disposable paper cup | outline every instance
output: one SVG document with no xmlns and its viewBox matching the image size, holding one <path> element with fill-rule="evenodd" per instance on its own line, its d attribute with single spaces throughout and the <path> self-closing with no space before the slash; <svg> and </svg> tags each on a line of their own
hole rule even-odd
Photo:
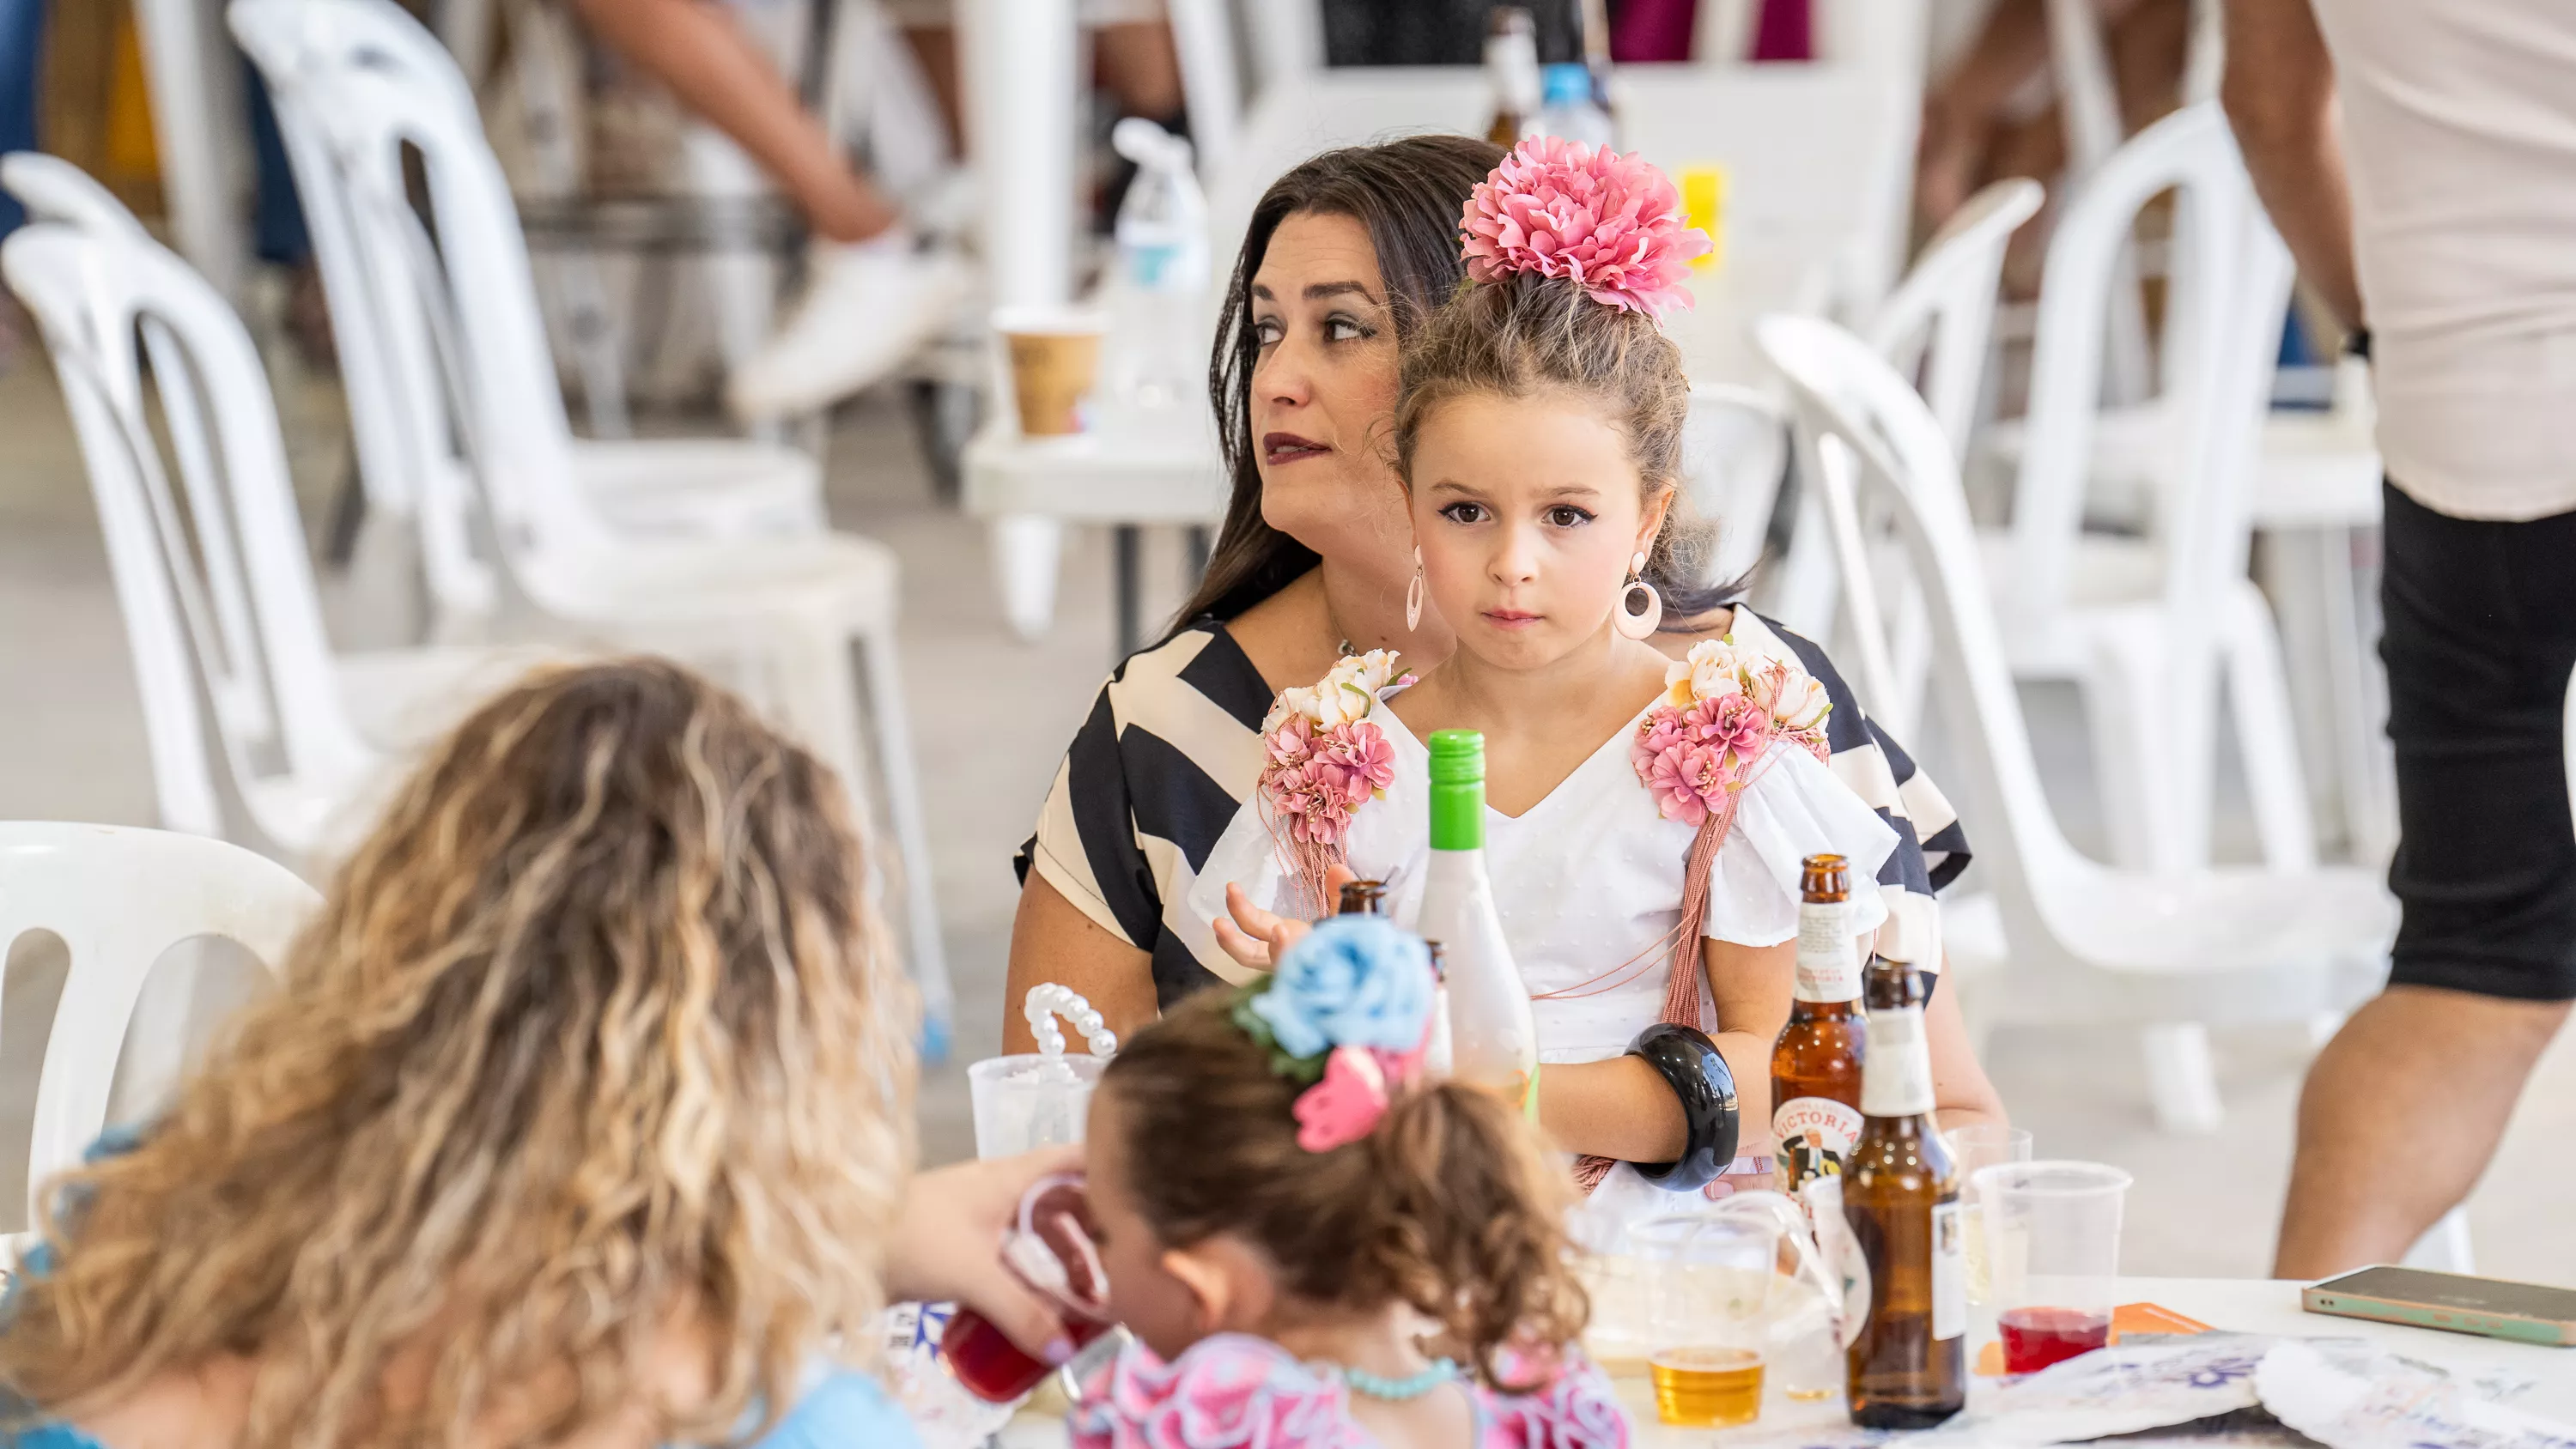
<svg viewBox="0 0 2576 1449">
<path fill-rule="evenodd" d="M 1084 432 L 1088 426 L 1091 396 L 1098 380 L 1101 340 L 1106 328 L 1106 317 L 1095 311 L 1073 308 L 1009 308 L 996 311 L 992 321 L 1006 348 L 1021 431 L 1026 436 L 1061 436 Z"/>
</svg>

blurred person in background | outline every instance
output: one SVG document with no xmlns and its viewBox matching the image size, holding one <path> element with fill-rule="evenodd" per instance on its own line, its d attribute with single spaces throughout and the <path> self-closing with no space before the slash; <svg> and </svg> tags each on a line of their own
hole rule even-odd
<svg viewBox="0 0 2576 1449">
<path fill-rule="evenodd" d="M 2576 411 L 2576 112 L 2566 103 L 2576 68 L 2576 6 L 2494 0 L 2228 0 L 2224 101 L 2254 181 L 2308 284 L 2356 337 L 2373 370 L 2384 507 L 2383 640 L 2402 834 L 2388 877 L 2403 910 L 2387 989 L 2353 1015 L 2313 1064 L 2301 1098 L 2296 1155 L 2274 1274 L 2302 1280 L 2401 1258 L 2484 1172 L 2531 1070 L 2576 1000 L 2576 833 L 2571 827 L 2561 714 L 2576 656 L 2576 475 L 2566 422 Z"/>
<path fill-rule="evenodd" d="M 1058 1317 L 998 1263 L 1000 1236 L 1029 1180 L 1074 1160 L 1067 1152 L 911 1176 L 914 1010 L 869 904 L 841 783 L 728 695 L 673 665 L 635 660 L 543 675 L 493 700 L 428 754 L 287 954 L 282 988 L 247 1009 L 156 1122 L 110 1137 L 46 1192 L 50 1209 L 0 1311 L 0 1440 L 36 1449 L 552 1443 L 609 1446 L 734 1442 L 775 1425 L 770 1446 L 914 1444 L 910 1425 L 871 1379 L 852 1368 L 888 1295 L 970 1299 L 1024 1344 L 1070 1357 Z"/>
<path fill-rule="evenodd" d="M 762 421 L 818 409 L 883 379 L 948 324 L 971 285 L 966 269 L 951 255 L 924 249 L 896 202 L 851 166 L 840 147 L 724 0 L 571 0 L 572 9 L 599 40 L 668 88 L 680 104 L 739 144 L 803 214 L 817 241 L 807 293 L 767 345 L 737 369 L 727 388 L 730 404 L 746 420 Z M 1130 113 L 1180 130 L 1180 77 L 1159 0 L 1083 0 L 1081 16 L 1095 26 L 1100 75 Z M 957 46 L 946 0 L 903 0 L 887 8 L 918 51 L 953 134 L 961 131 Z"/>
<path fill-rule="evenodd" d="M 1004 1002 L 1017 1003 L 1039 982 L 1059 981 L 1084 994 L 1120 1034 L 1131 1033 L 1186 996 L 1221 982 L 1201 961 L 1225 959 L 1185 905 L 1193 880 L 1258 779 L 1262 721 L 1280 687 L 1321 678 L 1344 652 L 1397 649 L 1409 667 L 1430 667 L 1453 652 L 1455 637 L 1433 608 L 1408 628 L 1404 600 L 1414 567 L 1407 504 L 1389 452 L 1401 346 L 1463 278 L 1459 225 L 1469 194 L 1505 153 L 1479 138 L 1427 135 L 1326 152 L 1289 169 L 1257 203 L 1222 306 L 1209 384 L 1233 494 L 1204 578 L 1164 639 L 1122 662 L 1074 739 L 1015 864 L 1023 880 Z M 1926 896 L 1965 869 L 1969 855 L 1954 810 L 1897 744 L 1867 718 L 1820 649 L 1789 641 L 1834 700 L 1831 768 L 1900 836 L 1881 883 Z M 1666 603 L 1658 647 L 1675 656 L 1731 627 L 1733 589 L 1669 571 L 1701 550 L 1650 561 L 1645 574 Z M 2002 1111 L 1969 1046 L 1955 991 L 1935 991 L 1928 1016 L 1944 1118 Z M 1004 1010 L 1005 1051 L 1035 1049 L 1016 1008 Z"/>
<path fill-rule="evenodd" d="M 1982 186 L 2021 176 L 2055 188 L 2068 164 L 2066 120 L 2054 89 L 2046 0 L 1995 0 L 1968 46 L 1927 89 L 1919 143 L 1915 192 L 1918 220 L 1926 235 L 1937 229 Z M 2093 0 L 2118 101 L 2123 135 L 2133 135 L 2177 106 L 2189 48 L 2192 0 Z M 2030 226 L 2017 233 L 2007 261 L 2007 286 L 2016 297 L 2036 294 L 2046 227 Z"/>
</svg>

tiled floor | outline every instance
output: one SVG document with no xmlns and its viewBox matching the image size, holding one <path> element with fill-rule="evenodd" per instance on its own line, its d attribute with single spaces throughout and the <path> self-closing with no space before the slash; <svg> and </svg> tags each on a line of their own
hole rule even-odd
<svg viewBox="0 0 2576 1449">
<path fill-rule="evenodd" d="M 979 528 L 933 503 L 910 431 L 894 408 L 870 403 L 847 412 L 831 446 L 833 510 L 840 527 L 873 533 L 898 547 L 905 564 L 904 664 L 929 809 L 935 879 L 959 992 L 959 1061 L 996 1049 L 1003 961 L 1016 890 L 1008 862 L 1110 658 L 1106 545 L 1098 534 L 1076 536 L 1064 567 L 1062 616 L 1046 644 L 1023 647 L 1005 634 Z M 47 368 L 31 356 L 0 379 L 0 817 L 151 823 L 153 811 L 139 714 L 103 553 L 70 433 Z M 2308 1047 L 2289 1033 L 2237 1033 L 2217 1042 L 2230 1114 L 2217 1135 L 2187 1139 L 2160 1135 L 2148 1120 L 2137 1050 L 2120 1032 L 2002 1036 L 1988 1062 L 2018 1120 L 2035 1129 L 2041 1153 L 2116 1161 L 2136 1171 L 2126 1261 L 2135 1272 L 2248 1276 L 2265 1270 L 2284 1180 L 2292 1109 Z M 2576 1187 L 2576 1168 L 2562 1148 L 2576 1128 L 2576 1039 L 2547 1058 L 2471 1215 L 2482 1268 L 2515 1276 L 2576 1283 L 2576 1238 L 2550 1219 Z M 25 950 L 13 976 L 0 1059 L 0 1164 L 20 1161 L 42 1013 Z M 2090 805 L 2081 731 L 2071 696 L 2036 690 L 2029 697 L 2051 787 L 2079 843 L 2088 833 Z M 315 517 L 345 458 L 332 389 L 307 382 L 286 389 L 300 490 Z M 920 1110 L 925 1153 L 935 1161 L 971 1151 L 961 1069 L 952 1065 L 925 1081 Z M 1148 552 L 1157 608 L 1170 608 L 1179 567 L 1174 540 L 1156 539 Z M 0 1167 L 0 1223 L 16 1219 L 15 1169 Z M 344 606 L 336 623 L 355 631 L 371 622 Z"/>
</svg>

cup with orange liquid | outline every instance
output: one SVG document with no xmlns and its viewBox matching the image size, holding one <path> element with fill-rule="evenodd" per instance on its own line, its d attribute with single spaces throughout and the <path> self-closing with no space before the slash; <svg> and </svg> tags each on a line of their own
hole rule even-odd
<svg viewBox="0 0 2576 1449">
<path fill-rule="evenodd" d="M 1972 1181 L 1980 1204 L 1987 1261 L 2007 1374 L 2031 1373 L 2108 1344 L 2116 1301 L 2119 1241 L 2129 1173 L 2115 1167 L 2082 1161 L 2004 1162 L 1981 1169 Z"/>
<path fill-rule="evenodd" d="M 1776 1276 L 1781 1230 L 1776 1223 L 1746 1217 L 1687 1212 L 1637 1223 L 1628 1229 L 1629 1250 L 1648 1279 L 1649 1365 L 1661 1422 L 1679 1427 L 1731 1427 L 1756 1421 L 1763 1397 L 1768 1302 Z"/>
</svg>

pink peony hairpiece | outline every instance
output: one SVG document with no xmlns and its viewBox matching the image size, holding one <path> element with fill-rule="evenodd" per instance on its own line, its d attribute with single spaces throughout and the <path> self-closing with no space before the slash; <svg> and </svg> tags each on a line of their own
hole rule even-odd
<svg viewBox="0 0 2576 1449">
<path fill-rule="evenodd" d="M 1602 304 L 1654 316 L 1691 305 L 1691 295 L 1680 284 L 1691 260 L 1712 250 L 1708 235 L 1683 223 L 1677 189 L 1663 173 L 1641 157 L 1542 135 L 1524 141 L 1473 190 L 1460 221 L 1467 272 L 1476 281 L 1491 282 L 1520 271 L 1573 279 Z"/>
</svg>

